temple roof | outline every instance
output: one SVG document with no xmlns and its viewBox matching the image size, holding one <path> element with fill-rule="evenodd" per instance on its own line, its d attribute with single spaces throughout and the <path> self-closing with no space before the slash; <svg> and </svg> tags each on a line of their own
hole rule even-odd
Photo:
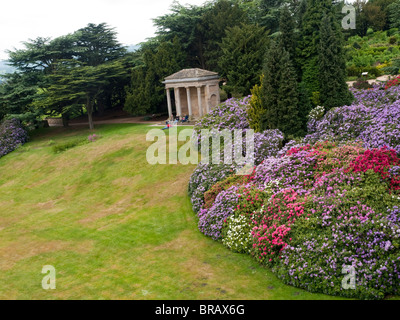
<svg viewBox="0 0 400 320">
<path fill-rule="evenodd" d="M 205 70 L 197 68 L 192 68 L 194 69 L 184 69 L 165 78 L 165 82 L 164 83 L 176 82 L 185 81 L 198 81 L 211 79 L 215 79 L 219 78 L 218 73 Z"/>
</svg>

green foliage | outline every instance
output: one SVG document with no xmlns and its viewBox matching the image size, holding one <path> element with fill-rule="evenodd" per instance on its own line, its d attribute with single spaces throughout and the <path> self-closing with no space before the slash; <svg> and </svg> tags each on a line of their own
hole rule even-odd
<svg viewBox="0 0 400 320">
<path fill-rule="evenodd" d="M 212 6 L 211 4 L 206 4 L 203 6 L 184 6 L 174 1 L 170 9 L 171 13 L 158 17 L 153 20 L 154 24 L 157 29 L 157 40 L 162 42 L 167 41 L 172 42 L 176 37 L 181 44 L 183 49 L 187 54 L 185 64 L 194 67 L 205 68 L 206 64 L 204 53 L 204 46 L 203 44 L 205 39 L 202 28 L 202 18 L 206 11 L 211 10 Z"/>
<path fill-rule="evenodd" d="M 362 67 L 348 66 L 346 69 L 347 76 L 350 77 L 360 77 L 363 72 L 368 72 L 369 76 L 378 77 L 382 75 L 383 73 L 381 69 L 379 69 L 376 67 L 366 66 L 368 67 Z"/>
<path fill-rule="evenodd" d="M 8 114 L 5 116 L 5 120 L 9 120 L 16 119 L 20 121 L 23 125 L 26 128 L 30 130 L 36 129 L 44 126 L 42 119 L 41 121 L 42 114 L 39 109 L 39 111 L 35 112 L 27 111 L 23 113 L 13 114 Z"/>
<path fill-rule="evenodd" d="M 302 130 L 306 133 L 307 129 L 308 116 L 313 107 L 313 103 L 310 97 L 311 96 L 304 83 L 301 81 L 298 85 L 299 101 L 299 121 L 302 125 Z"/>
<path fill-rule="evenodd" d="M 287 2 L 283 0 L 261 0 L 259 1 L 253 1 L 256 3 L 258 11 L 255 15 L 258 22 L 268 30 L 270 30 L 272 34 L 279 30 L 279 25 L 281 9 L 283 5 Z"/>
<path fill-rule="evenodd" d="M 290 55 L 291 59 L 295 59 L 296 55 L 296 51 L 297 41 L 295 32 L 296 26 L 295 22 L 290 11 L 288 7 L 285 6 L 281 13 L 280 26 L 280 39 L 281 43 L 284 48 Z"/>
<path fill-rule="evenodd" d="M 94 110 L 94 104 L 107 86 L 109 86 L 112 80 L 118 78 L 125 76 L 126 70 L 120 62 L 117 60 L 94 66 L 87 65 L 83 66 L 77 65 L 74 61 L 60 65 L 56 73 L 48 76 L 51 83 L 41 96 L 43 98 L 37 102 L 50 110 L 56 110 L 62 114 L 68 114 L 76 110 L 84 104 L 88 114 L 90 130 L 94 128 L 92 115 Z"/>
<path fill-rule="evenodd" d="M 354 202 L 360 201 L 368 206 L 368 207 L 373 208 L 378 212 L 386 212 L 388 208 L 393 208 L 393 206 L 398 205 L 398 199 L 388 192 L 388 184 L 383 181 L 379 173 L 376 173 L 371 169 L 361 174 L 362 180 L 362 184 L 349 190 L 346 197 Z"/>
<path fill-rule="evenodd" d="M 196 67 L 220 72 L 218 61 L 221 55 L 221 49 L 219 45 L 223 38 L 228 27 L 233 27 L 249 21 L 245 11 L 236 1 L 226 0 L 218 0 L 206 3 L 202 6 L 184 6 L 174 2 L 171 8 L 171 13 L 154 19 L 154 23 L 157 28 L 158 39 L 161 41 L 172 41 L 176 36 L 182 44 L 184 50 L 187 54 L 185 64 L 192 67 Z"/>
<path fill-rule="evenodd" d="M 397 29 L 390 29 L 392 30 L 384 31 L 372 32 L 369 37 L 361 37 L 357 36 L 351 37 L 347 40 L 347 54 L 347 76 L 351 77 L 356 76 L 356 77 L 360 76 L 362 72 L 368 72 L 370 76 L 378 77 L 384 73 L 391 73 L 396 71 L 391 69 L 391 64 L 400 57 L 400 47 L 398 44 L 400 37 Z M 353 44 L 358 43 L 360 48 L 356 48 Z"/>
<path fill-rule="evenodd" d="M 296 50 L 297 56 L 296 54 L 297 63 L 300 67 L 302 72 L 302 81 L 309 93 L 321 92 L 320 73 L 320 49 L 321 51 L 320 43 L 326 41 L 321 34 L 321 26 L 323 17 L 327 15 L 331 17 L 335 17 L 335 8 L 332 3 L 332 1 L 326 0 L 307 0 L 307 9 L 304 15 L 302 26 L 300 33 L 300 40 Z M 338 34 L 341 31 L 337 30 Z"/>
<path fill-rule="evenodd" d="M 390 36 L 389 43 L 389 44 L 393 45 L 397 43 L 397 38 L 393 36 L 391 38 Z"/>
<path fill-rule="evenodd" d="M 264 77 L 262 85 L 262 90 L 261 95 L 262 99 L 262 103 L 264 110 L 261 116 L 261 130 L 270 129 L 276 129 L 276 124 L 275 122 L 278 117 L 277 103 L 279 98 L 278 93 L 278 89 L 280 85 L 281 81 L 281 68 L 280 61 L 283 54 L 284 49 L 275 41 L 271 41 L 269 49 L 266 55 L 266 60 L 264 64 Z"/>
<path fill-rule="evenodd" d="M 210 9 L 204 12 L 201 20 L 200 31 L 203 38 L 203 49 L 205 61 L 205 69 L 212 70 L 219 72 L 224 72 L 219 67 L 219 60 L 223 53 L 220 43 L 226 35 L 228 28 L 232 28 L 239 26 L 243 23 L 246 24 L 248 21 L 246 13 L 239 5 L 237 1 L 225 0 L 216 0 Z M 264 50 L 261 47 L 260 50 Z"/>
<path fill-rule="evenodd" d="M 84 104 L 88 113 L 90 128 L 94 128 L 91 117 L 96 106 L 99 111 L 104 110 L 106 104 L 112 105 L 113 96 L 117 101 L 124 98 L 121 92 L 127 78 L 128 61 L 121 59 L 126 53 L 126 49 L 116 41 L 116 33 L 104 23 L 97 25 L 91 24 L 69 35 L 59 37 L 53 40 L 45 38 L 39 38 L 24 43 L 25 48 L 9 52 L 9 63 L 18 70 L 17 74 L 8 76 L 7 81 L 2 87 L 4 102 L 0 102 L 3 110 L 7 108 L 6 113 L 19 114 L 29 113 L 33 115 L 37 114 L 62 115 L 65 124 L 72 115 L 80 113 Z"/>
<path fill-rule="evenodd" d="M 320 88 L 319 75 L 319 66 L 318 64 L 319 60 L 318 56 L 316 56 L 307 61 L 303 67 L 302 81 L 307 91 L 311 93 L 311 97 L 315 99 L 315 92 L 319 92 Z"/>
<path fill-rule="evenodd" d="M 76 52 L 78 60 L 88 66 L 98 66 L 107 62 L 115 60 L 123 57 L 127 50 L 117 41 L 117 33 L 111 28 L 104 23 L 97 24 L 89 23 L 86 27 L 82 28 L 75 32 L 76 41 L 75 46 L 82 49 Z"/>
<path fill-rule="evenodd" d="M 264 111 L 262 101 L 263 101 L 262 96 L 262 85 L 264 77 L 265 76 L 261 76 L 260 79 L 260 83 L 262 84 L 256 84 L 251 91 L 251 94 L 250 105 L 247 112 L 249 124 L 250 124 L 250 128 L 254 130 L 256 132 L 262 132 L 261 127 L 261 122 L 262 116 Z"/>
<path fill-rule="evenodd" d="M 222 71 L 221 75 L 227 79 L 227 85 L 223 87 L 229 95 L 238 94 L 245 96 L 249 95 L 252 87 L 256 84 L 260 77 L 261 71 L 259 66 L 262 64 L 267 46 L 268 39 L 264 28 L 256 25 L 242 24 L 239 26 L 228 28 L 220 46 L 222 51 L 222 55 L 218 61 L 219 67 Z"/>
<path fill-rule="evenodd" d="M 263 109 L 264 109 L 259 117 L 261 118 L 261 130 L 278 129 L 282 131 L 286 136 L 291 135 L 302 135 L 303 124 L 299 112 L 299 94 L 297 80 L 297 76 L 288 52 L 282 46 L 282 41 L 279 45 L 275 42 L 273 42 L 268 52 L 266 62 L 264 68 L 264 77 L 261 94 Z"/>
<path fill-rule="evenodd" d="M 392 75 L 396 75 L 400 73 L 400 58 L 398 59 L 394 59 L 391 64 L 391 65 L 385 68 L 385 71 Z"/>
<path fill-rule="evenodd" d="M 40 112 L 31 106 L 37 94 L 39 77 L 33 74 L 17 73 L 9 74 L 4 76 L 4 82 L 0 86 L 0 120 L 8 114 L 15 114 L 33 113 Z"/>
<path fill-rule="evenodd" d="M 185 56 L 178 38 L 175 38 L 172 42 L 166 41 L 159 43 L 154 43 L 154 46 L 145 46 L 141 51 L 143 58 L 143 65 L 137 67 L 132 71 L 131 82 L 127 90 L 127 96 L 124 109 L 133 115 L 143 115 L 150 112 L 155 112 L 162 111 L 166 106 L 165 87 L 162 83 L 165 77 L 170 75 L 178 71 L 184 66 Z"/>
<path fill-rule="evenodd" d="M 281 79 L 278 91 L 279 98 L 278 100 L 277 107 L 278 119 L 276 119 L 277 123 L 277 129 L 281 130 L 286 136 L 301 136 L 303 135 L 301 119 L 299 112 L 299 96 L 297 80 L 297 76 L 288 52 L 284 51 L 283 55 L 280 62 L 281 64 Z"/>
<path fill-rule="evenodd" d="M 346 74 L 344 54 L 342 49 L 343 45 L 342 41 L 341 32 L 339 28 L 329 15 L 325 15 L 322 20 L 320 34 L 321 38 L 319 52 L 319 65 L 320 95 L 320 103 L 328 110 L 332 108 L 351 104 L 353 99 L 346 82 Z"/>
<path fill-rule="evenodd" d="M 302 24 L 301 35 L 301 39 L 298 44 L 297 51 L 299 65 L 304 68 L 308 61 L 314 57 L 318 56 L 318 46 L 321 39 L 319 31 L 321 26 L 321 22 L 324 14 L 327 14 L 332 11 L 332 2 L 328 0 L 307 0 L 307 9 L 304 15 Z"/>
<path fill-rule="evenodd" d="M 143 67 L 136 68 L 132 71 L 130 88 L 127 89 L 127 95 L 126 100 L 124 105 L 124 109 L 132 115 L 137 116 L 143 115 L 147 113 L 147 111 L 151 109 L 150 101 L 147 99 L 145 83 L 145 72 Z"/>
<path fill-rule="evenodd" d="M 388 10 L 388 16 L 391 28 L 400 28 L 400 0 L 399 2 L 398 0 L 389 5 Z"/>
</svg>

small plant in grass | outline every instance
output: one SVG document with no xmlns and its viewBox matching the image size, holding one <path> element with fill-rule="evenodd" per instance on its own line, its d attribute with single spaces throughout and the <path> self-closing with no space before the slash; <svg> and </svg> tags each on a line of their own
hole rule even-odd
<svg viewBox="0 0 400 320">
<path fill-rule="evenodd" d="M 358 78 L 356 82 L 353 84 L 353 88 L 358 89 L 368 89 L 373 88 L 373 84 L 372 86 L 366 79 L 362 78 Z"/>
<path fill-rule="evenodd" d="M 52 147 L 52 151 L 57 154 L 68 150 L 73 148 L 79 146 L 89 143 L 89 140 L 85 138 L 75 138 L 77 139 L 70 140 L 66 142 L 59 143 L 55 145 Z"/>
<path fill-rule="evenodd" d="M 88 141 L 90 142 L 94 142 L 97 141 L 100 137 L 98 135 L 94 134 L 93 135 L 89 135 L 88 137 Z"/>
</svg>

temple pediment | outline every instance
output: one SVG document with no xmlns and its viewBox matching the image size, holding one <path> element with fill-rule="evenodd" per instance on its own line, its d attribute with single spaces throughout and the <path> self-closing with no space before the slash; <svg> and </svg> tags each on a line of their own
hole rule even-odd
<svg viewBox="0 0 400 320">
<path fill-rule="evenodd" d="M 192 69 L 184 69 L 165 78 L 164 84 L 166 88 L 168 107 L 169 117 L 170 119 L 174 118 L 174 114 L 181 117 L 187 116 L 191 119 L 201 117 L 206 114 L 214 107 L 220 103 L 220 90 L 219 85 L 220 79 L 218 73 L 193 67 Z M 176 108 L 176 112 L 173 112 L 173 104 Z M 169 91 L 173 89 L 173 94 Z"/>
<path fill-rule="evenodd" d="M 219 79 L 219 77 L 218 73 L 202 69 L 197 68 L 194 68 L 190 69 L 184 69 L 165 78 L 164 84 L 165 83 L 185 82 L 198 81 L 203 81 L 208 80 Z"/>
</svg>

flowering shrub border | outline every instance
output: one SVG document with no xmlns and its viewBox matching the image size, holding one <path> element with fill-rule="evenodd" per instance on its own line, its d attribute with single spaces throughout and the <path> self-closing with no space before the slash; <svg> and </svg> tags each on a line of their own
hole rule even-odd
<svg viewBox="0 0 400 320">
<path fill-rule="evenodd" d="M 11 120 L 5 120 L 0 126 L 0 158 L 15 150 L 20 146 L 24 144 L 28 141 L 28 133 L 23 127 L 20 121 L 16 119 Z"/>
<path fill-rule="evenodd" d="M 311 291 L 362 299 L 381 299 L 390 294 L 400 294 L 400 189 L 400 161 L 399 157 L 400 137 L 399 125 L 400 87 L 392 87 L 385 91 L 378 87 L 369 90 L 355 93 L 356 101 L 354 105 L 333 109 L 321 118 L 323 109 L 319 108 L 311 118 L 314 132 L 301 141 L 290 141 L 281 150 L 261 156 L 252 174 L 245 178 L 218 174 L 218 183 L 207 187 L 207 192 L 200 192 L 197 196 L 203 199 L 198 203 L 202 207 L 199 213 L 199 229 L 206 235 L 221 242 L 232 251 L 251 254 L 259 262 L 271 268 L 283 282 Z M 346 290 L 343 286 L 344 270 L 351 266 L 356 272 L 356 290 Z M 217 176 L 210 171 L 209 176 Z"/>
</svg>

